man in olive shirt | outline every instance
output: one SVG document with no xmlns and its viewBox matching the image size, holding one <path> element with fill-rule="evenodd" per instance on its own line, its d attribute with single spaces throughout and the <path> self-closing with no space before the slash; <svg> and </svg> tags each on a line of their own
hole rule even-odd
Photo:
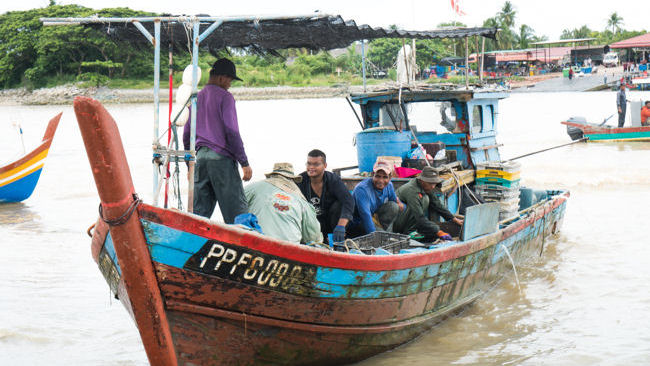
<svg viewBox="0 0 650 366">
<path fill-rule="evenodd" d="M 424 236 L 423 242 L 430 242 L 437 238 L 444 240 L 452 240 L 452 236 L 441 230 L 440 223 L 431 221 L 430 216 L 433 211 L 437 212 L 446 220 L 460 226 L 464 222 L 460 219 L 455 217 L 448 209 L 444 207 L 433 193 L 434 187 L 443 181 L 432 167 L 426 166 L 418 177 L 397 189 L 396 193 L 399 199 L 406 204 L 406 210 L 398 215 L 393 225 L 393 231 L 399 233 L 408 234 L 415 231 Z"/>
</svg>

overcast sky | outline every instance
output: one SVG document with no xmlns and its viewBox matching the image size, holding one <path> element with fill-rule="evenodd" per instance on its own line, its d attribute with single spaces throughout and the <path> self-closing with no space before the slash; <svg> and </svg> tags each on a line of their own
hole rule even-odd
<svg viewBox="0 0 650 366">
<path fill-rule="evenodd" d="M 134 0 L 56 0 L 56 4 L 77 4 L 96 9 L 111 7 L 127 7 L 137 10 L 176 14 L 245 15 L 300 15 L 310 13 L 316 10 L 330 14 L 338 14 L 347 20 L 353 18 L 357 23 L 385 27 L 396 23 L 401 29 L 416 30 L 434 29 L 437 24 L 454 20 L 473 26 L 480 26 L 484 20 L 495 15 L 502 7 L 506 0 L 459 0 L 461 8 L 467 15 L 459 16 L 452 9 L 450 0 L 331 0 L 321 1 L 299 0 L 249 0 L 227 1 Z M 551 40 L 557 40 L 564 28 L 574 29 L 586 24 L 590 29 L 602 31 L 606 28 L 608 18 L 615 10 L 623 20 L 623 28 L 630 30 L 649 30 L 648 3 L 642 0 L 599 1 L 587 0 L 548 0 L 542 1 L 512 0 L 516 13 L 516 27 L 526 24 L 534 29 L 536 35 L 545 35 Z M 0 6 L 0 13 L 15 10 L 24 10 L 48 6 L 49 0 L 23 0 L 17 1 L 3 0 Z"/>
</svg>

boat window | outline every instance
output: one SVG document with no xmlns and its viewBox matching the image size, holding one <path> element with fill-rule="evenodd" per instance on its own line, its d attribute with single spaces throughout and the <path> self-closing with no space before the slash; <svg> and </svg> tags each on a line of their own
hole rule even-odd
<svg viewBox="0 0 650 366">
<path fill-rule="evenodd" d="M 481 132 L 483 116 L 483 113 L 482 106 L 478 105 L 473 106 L 472 119 L 472 132 Z"/>
<path fill-rule="evenodd" d="M 405 130 L 406 127 L 402 110 L 399 104 L 383 104 L 380 110 L 380 126 L 385 127 L 391 128 L 395 128 L 395 124 Z"/>
<path fill-rule="evenodd" d="M 484 131 L 489 130 L 494 130 L 494 106 L 492 105 L 488 105 L 485 111 L 484 122 L 485 120 L 485 126 Z"/>
<path fill-rule="evenodd" d="M 456 125 L 456 112 L 450 102 L 414 102 L 406 104 L 407 113 L 410 124 L 417 132 L 426 132 L 447 133 L 453 130 Z M 390 118 L 391 115 L 395 117 L 398 127 L 403 116 L 401 109 L 398 104 L 387 104 L 382 106 L 380 116 L 381 126 L 386 127 L 395 128 Z M 407 129 L 406 125 L 402 122 L 402 129 Z"/>
</svg>

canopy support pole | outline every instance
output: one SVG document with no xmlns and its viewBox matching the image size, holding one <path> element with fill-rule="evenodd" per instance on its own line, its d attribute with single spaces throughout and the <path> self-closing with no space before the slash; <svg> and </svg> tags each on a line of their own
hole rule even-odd
<svg viewBox="0 0 650 366">
<path fill-rule="evenodd" d="M 154 145 L 158 143 L 159 128 L 159 110 L 160 98 L 159 94 L 160 90 L 160 32 L 161 22 L 158 20 L 154 22 L 154 36 L 155 34 L 154 43 L 154 80 L 153 94 L 154 106 L 154 116 L 153 143 Z M 158 207 L 159 189 L 158 181 L 159 179 L 159 168 L 155 160 L 152 162 L 153 168 L 153 205 Z"/>
<path fill-rule="evenodd" d="M 469 89 L 469 82 L 468 78 L 469 74 L 469 56 L 468 58 L 469 48 L 468 49 L 469 44 L 468 37 L 465 37 L 465 83 L 466 89 Z"/>
<path fill-rule="evenodd" d="M 362 61 L 362 75 L 363 87 L 363 91 L 366 92 L 366 65 L 365 46 L 365 40 L 361 40 Z"/>
</svg>

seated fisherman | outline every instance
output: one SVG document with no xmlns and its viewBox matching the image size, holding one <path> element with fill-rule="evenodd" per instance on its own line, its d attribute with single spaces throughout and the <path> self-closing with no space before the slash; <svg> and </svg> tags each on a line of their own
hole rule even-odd
<svg viewBox="0 0 650 366">
<path fill-rule="evenodd" d="M 392 183 L 390 182 L 392 170 L 390 166 L 386 161 L 378 160 L 373 167 L 373 177 L 365 179 L 354 188 L 352 195 L 355 201 L 355 208 L 353 220 L 349 227 L 348 232 L 349 236 L 354 237 L 371 233 L 378 230 L 390 231 L 393 223 L 399 211 L 404 211 L 404 205 L 397 197 Z"/>
<path fill-rule="evenodd" d="M 441 224 L 455 230 L 449 230 L 453 235 L 457 235 L 464 220 L 457 218 L 446 208 L 441 203 L 433 193 L 434 188 L 443 181 L 432 167 L 426 166 L 420 174 L 420 175 L 398 189 L 396 193 L 399 199 L 406 204 L 407 209 L 398 215 L 393 225 L 393 231 L 397 233 L 409 234 L 414 231 L 424 236 L 423 241 L 430 242 L 437 238 L 444 240 L 452 240 L 452 236 L 440 228 Z M 439 214 L 448 221 L 443 224 L 431 220 L 431 215 L 434 211 Z"/>
<path fill-rule="evenodd" d="M 318 149 L 314 149 L 308 153 L 306 167 L 306 171 L 300 174 L 302 180 L 298 185 L 303 195 L 312 205 L 316 212 L 317 218 L 320 224 L 322 234 L 326 243 L 328 233 L 333 233 L 333 242 L 341 242 L 345 240 L 345 228 L 350 220 L 352 220 L 354 207 L 354 200 L 343 182 L 338 175 L 325 170 L 327 166 L 325 153 Z"/>
<path fill-rule="evenodd" d="M 250 213 L 255 214 L 264 233 L 275 238 L 297 243 L 322 242 L 322 236 L 314 208 L 306 201 L 295 182 L 300 182 L 302 177 L 294 175 L 293 165 L 289 163 L 275 163 L 272 172 L 266 174 L 267 179 L 247 185 L 244 190 Z"/>
<path fill-rule="evenodd" d="M 649 126 L 650 124 L 650 101 L 646 101 L 644 107 L 642 107 L 641 112 L 641 125 L 644 126 Z"/>
</svg>

